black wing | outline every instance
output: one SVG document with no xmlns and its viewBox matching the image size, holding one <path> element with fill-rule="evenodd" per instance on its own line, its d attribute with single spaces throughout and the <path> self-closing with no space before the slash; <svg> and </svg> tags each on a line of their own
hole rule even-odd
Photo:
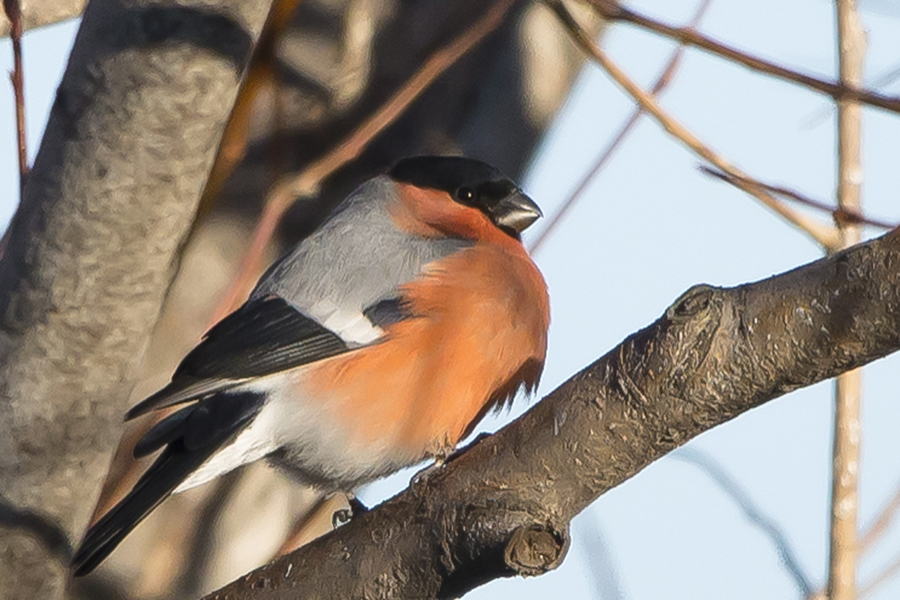
<svg viewBox="0 0 900 600">
<path fill-rule="evenodd" d="M 250 301 L 215 325 L 204 338 L 183 360 L 175 372 L 170 384 L 133 407 L 125 416 L 129 420 L 153 410 L 187 402 L 206 395 L 234 387 L 250 378 L 266 375 L 337 355 L 348 350 L 348 346 L 338 335 L 301 313 L 281 298 L 271 296 Z"/>
<path fill-rule="evenodd" d="M 72 561 L 75 576 L 83 576 L 90 572 L 111 553 L 130 532 L 195 470 L 220 449 L 227 444 L 256 417 L 264 403 L 264 397 L 256 393 L 245 392 L 224 394 L 186 407 L 163 420 L 142 438 L 135 450 L 135 455 L 146 455 L 166 445 L 165 449 L 128 494 L 88 530 Z"/>
<path fill-rule="evenodd" d="M 385 327 L 407 319 L 413 316 L 405 299 L 399 296 L 383 299 L 365 308 L 362 312 L 370 322 L 379 327 Z"/>
</svg>

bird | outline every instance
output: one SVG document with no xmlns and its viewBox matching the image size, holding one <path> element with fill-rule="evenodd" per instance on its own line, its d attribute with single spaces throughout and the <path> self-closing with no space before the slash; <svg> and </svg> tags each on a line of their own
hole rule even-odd
<svg viewBox="0 0 900 600">
<path fill-rule="evenodd" d="M 133 450 L 135 458 L 158 456 L 126 496 L 89 527 L 71 562 L 74 576 L 84 576 L 97 567 L 136 526 L 168 496 L 205 483 L 240 466 L 263 459 L 325 493 L 350 492 L 362 485 L 427 459 L 445 459 L 489 411 L 509 404 L 521 388 L 530 394 L 538 385 L 545 361 L 550 314 L 547 284 L 521 242 L 521 233 L 542 216 L 539 206 L 511 180 L 487 162 L 460 156 L 414 156 L 399 160 L 386 172 L 372 177 L 341 201 L 320 227 L 280 258 L 263 275 L 245 303 L 209 329 L 202 339 L 182 360 L 168 384 L 127 411 L 126 421 L 160 410 L 177 408 L 142 436 Z"/>
</svg>

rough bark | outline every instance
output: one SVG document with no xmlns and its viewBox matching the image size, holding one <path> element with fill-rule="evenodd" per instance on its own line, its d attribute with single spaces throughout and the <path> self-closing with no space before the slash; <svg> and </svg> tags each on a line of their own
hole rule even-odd
<svg viewBox="0 0 900 600">
<path fill-rule="evenodd" d="M 463 452 L 440 471 L 336 531 L 222 589 L 208 599 L 367 598 L 452 598 L 497 577 L 540 574 L 560 563 L 568 546 L 568 522 L 600 495 L 628 479 L 655 460 L 699 434 L 772 399 L 875 360 L 900 348 L 900 229 L 880 238 L 772 278 L 732 288 L 693 287 L 673 303 L 661 318 L 570 379 L 514 423 Z"/>
<path fill-rule="evenodd" d="M 267 15 L 269 0 L 226 0 L 214 3 L 93 0 L 85 14 L 21 206 L 12 223 L 8 245 L 0 267 L 0 419 L 0 598 L 53 598 L 61 595 L 65 583 L 67 544 L 85 526 L 117 437 L 135 365 L 141 358 L 172 277 L 177 252 L 194 219 L 199 198 L 247 61 Z"/>
</svg>

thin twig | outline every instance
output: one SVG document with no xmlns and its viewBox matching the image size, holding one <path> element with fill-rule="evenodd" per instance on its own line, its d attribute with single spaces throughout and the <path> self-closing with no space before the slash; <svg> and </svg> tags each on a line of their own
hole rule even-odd
<svg viewBox="0 0 900 600">
<path fill-rule="evenodd" d="M 199 210 L 201 214 L 210 208 L 219 196 L 234 168 L 245 154 L 250 134 L 250 125 L 257 98 L 269 86 L 277 85 L 274 65 L 276 48 L 284 33 L 293 22 L 292 18 L 302 0 L 277 0 L 273 4 L 251 60 L 249 70 L 243 82 L 221 141 L 216 158 L 204 189 Z M 274 96 L 277 102 L 281 95 L 276 93 Z"/>
<path fill-rule="evenodd" d="M 811 129 L 820 125 L 825 121 L 834 109 L 832 102 L 824 102 L 822 107 L 812 113 L 803 119 L 801 129 Z M 880 89 L 893 83 L 900 78 L 900 66 L 895 65 L 873 81 L 870 84 L 873 89 Z"/>
<path fill-rule="evenodd" d="M 757 179 L 747 179 L 746 182 L 759 186 L 774 194 L 806 206 L 831 214 L 836 223 L 855 224 L 861 224 L 888 230 L 892 229 L 898 225 L 868 217 L 860 213 L 848 211 L 811 198 L 793 189 L 763 182 Z M 702 173 L 734 185 L 737 177 L 703 165 L 697 167 Z"/>
<path fill-rule="evenodd" d="M 832 486 L 830 520 L 830 548 L 827 593 L 829 600 L 856 600 L 858 492 L 858 476 L 860 460 L 860 436 L 861 370 L 855 369 L 839 375 L 835 383 L 835 401 Z M 837 106 L 838 172 L 837 196 L 838 206 L 845 212 L 860 212 L 860 186 L 862 178 L 861 151 L 861 104 L 845 96 L 838 98 Z M 845 87 L 857 86 L 862 83 L 866 44 L 865 35 L 857 13 L 856 0 L 836 0 L 837 40 L 837 52 L 840 82 Z M 843 249 L 861 241 L 861 226 L 837 222 Z"/>
<path fill-rule="evenodd" d="M 900 555 L 897 555 L 879 574 L 875 576 L 858 591 L 858 599 L 861 600 L 875 592 L 880 587 L 900 572 Z"/>
<path fill-rule="evenodd" d="M 860 558 L 864 557 L 874 549 L 876 543 L 888 530 L 894 521 L 900 508 L 900 485 L 894 494 L 882 509 L 876 518 L 859 538 L 857 546 Z M 895 560 L 882 570 L 882 572 L 874 577 L 858 591 L 858 598 L 861 599 L 871 594 L 881 585 L 900 571 L 900 555 Z M 823 589 L 817 593 L 810 596 L 810 600 L 826 600 L 825 590 Z"/>
<path fill-rule="evenodd" d="M 10 37 L 12 42 L 14 61 L 13 69 L 9 76 L 15 96 L 18 157 L 20 179 L 20 197 L 27 181 L 29 170 L 27 155 L 27 147 L 25 121 L 24 81 L 21 41 L 23 30 L 22 16 L 19 0 L 2 0 L 3 9 L 11 25 Z"/>
<path fill-rule="evenodd" d="M 592 166 L 579 182 L 569 196 L 547 220 L 546 225 L 531 243 L 529 249 L 530 254 L 536 254 L 544 242 L 580 199 L 590 184 L 607 163 L 614 153 L 628 136 L 644 113 L 644 109 L 639 104 L 632 114 L 623 125 L 618 132 L 595 160 Z M 680 46 L 673 52 L 667 64 L 651 89 L 651 94 L 658 97 L 671 82 L 679 66 L 684 53 L 684 44 Z M 689 24 L 690 29 L 697 27 L 711 4 L 713 0 L 701 0 Z"/>
<path fill-rule="evenodd" d="M 887 531 L 895 519 L 900 508 L 900 487 L 898 487 L 893 496 L 884 507 L 876 518 L 860 537 L 859 542 L 859 550 L 861 554 L 867 553 L 873 548 L 875 544 Z"/>
<path fill-rule="evenodd" d="M 74 552 L 66 532 L 58 522 L 50 516 L 34 510 L 17 505 L 0 495 L 0 524 L 6 530 L 18 530 L 26 533 L 34 540 L 40 543 L 43 548 L 62 561 L 69 562 Z"/>
<path fill-rule="evenodd" d="M 848 83 L 836 83 L 800 73 L 747 54 L 689 29 L 674 27 L 632 11 L 610 0 L 588 0 L 599 15 L 610 21 L 626 22 L 732 61 L 753 70 L 777 77 L 809 88 L 829 96 L 836 100 L 843 98 L 900 114 L 900 97 L 883 95 Z"/>
<path fill-rule="evenodd" d="M 546 0 L 547 4 L 553 9 L 570 32 L 575 40 L 610 76 L 624 90 L 671 135 L 687 146 L 690 150 L 722 171 L 736 176 L 736 186 L 757 199 L 789 222 L 805 232 L 819 244 L 826 247 L 834 247 L 840 242 L 835 228 L 816 221 L 791 208 L 770 194 L 764 188 L 748 183 L 753 180 L 701 142 L 697 137 L 664 111 L 653 96 L 644 91 L 621 71 L 593 41 L 565 7 L 557 0 Z"/>
<path fill-rule="evenodd" d="M 778 522 L 759 507 L 728 471 L 709 455 L 694 448 L 685 447 L 669 455 L 674 458 L 688 463 L 698 468 L 722 489 L 740 508 L 748 520 L 765 534 L 776 547 L 779 556 L 804 598 L 809 597 L 814 590 L 811 580 L 804 571 L 783 529 Z"/>
<path fill-rule="evenodd" d="M 344 140 L 301 172 L 283 179 L 270 193 L 261 217 L 257 224 L 250 245 L 243 258 L 238 274 L 214 314 L 213 323 L 235 308 L 237 304 L 247 293 L 260 269 L 263 254 L 282 217 L 296 200 L 315 196 L 323 181 L 337 170 L 359 156 L 372 140 L 399 117 L 428 86 L 470 50 L 499 27 L 505 15 L 516 0 L 499 0 L 486 13 L 455 39 L 432 54 L 412 77 L 386 102 Z"/>
<path fill-rule="evenodd" d="M 886 504 L 876 518 L 859 538 L 857 547 L 860 559 L 872 550 L 877 542 L 888 530 L 892 524 L 900 508 L 900 487 L 898 487 L 893 496 Z M 889 564 L 858 591 L 858 599 L 866 598 L 884 583 L 900 571 L 900 555 L 895 560 Z M 805 600 L 828 600 L 825 588 L 820 588 L 814 593 L 807 596 Z"/>
<path fill-rule="evenodd" d="M 615 553 L 611 550 L 607 537 L 593 511 L 586 511 L 580 518 L 583 524 L 581 540 L 591 565 L 589 572 L 597 600 L 623 600 L 624 596 L 622 582 L 615 564 Z"/>
<path fill-rule="evenodd" d="M 299 515 L 276 555 L 280 557 L 291 552 L 308 543 L 333 527 L 334 514 L 343 509 L 349 509 L 349 503 L 346 493 L 336 493 L 331 495 L 322 495 L 309 507 Z"/>
</svg>

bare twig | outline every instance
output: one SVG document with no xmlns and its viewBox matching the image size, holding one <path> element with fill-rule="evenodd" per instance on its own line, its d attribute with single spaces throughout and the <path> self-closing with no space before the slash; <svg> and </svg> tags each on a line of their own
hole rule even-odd
<svg viewBox="0 0 900 600">
<path fill-rule="evenodd" d="M 860 558 L 866 555 L 872 550 L 879 539 L 887 532 L 897 515 L 900 504 L 900 487 L 898 487 L 891 499 L 886 503 L 877 517 L 859 538 L 857 546 Z M 861 599 L 867 597 L 900 571 L 900 554 L 879 573 L 875 576 L 859 590 L 857 597 Z M 827 600 L 825 589 L 821 589 L 809 596 L 809 600 Z"/>
<path fill-rule="evenodd" d="M 825 121 L 834 109 L 832 102 L 823 102 L 822 107 L 812 113 L 803 120 L 801 128 L 805 129 L 811 129 L 820 125 Z M 900 66 L 895 65 L 873 81 L 870 84 L 873 89 L 880 89 L 893 83 L 900 78 Z"/>
<path fill-rule="evenodd" d="M 671 135 L 687 146 L 690 150 L 722 171 L 736 176 L 735 185 L 758 200 L 811 237 L 820 245 L 831 248 L 836 247 L 839 241 L 836 229 L 814 220 L 791 208 L 767 192 L 764 188 L 750 183 L 752 179 L 700 141 L 697 137 L 664 111 L 653 96 L 644 91 L 621 71 L 593 41 L 564 6 L 557 0 L 547 0 L 547 4 L 553 9 L 570 32 L 575 40 L 613 79 L 622 88 Z"/>
<path fill-rule="evenodd" d="M 13 49 L 14 63 L 10 78 L 15 97 L 18 157 L 20 180 L 20 197 L 28 177 L 29 169 L 27 158 L 27 148 L 25 122 L 24 82 L 21 41 L 23 30 L 22 15 L 19 0 L 3 0 L 2 5 L 5 13 L 10 22 L 10 35 Z"/>
<path fill-rule="evenodd" d="M 881 88 L 889 85 L 900 79 L 900 66 L 896 65 L 885 72 L 874 81 L 872 85 L 876 88 Z"/>
<path fill-rule="evenodd" d="M 57 521 L 50 517 L 37 511 L 19 507 L 0 496 L 0 526 L 7 530 L 19 530 L 24 531 L 38 540 L 57 557 L 64 561 L 69 561 L 74 553 L 65 530 Z"/>
<path fill-rule="evenodd" d="M 548 219 L 546 225 L 531 243 L 529 249 L 532 254 L 536 254 L 544 242 L 580 199 L 587 188 L 618 148 L 628 136 L 644 113 L 644 109 L 639 105 L 604 149 L 595 160 L 593 165 L 576 186 L 570 195 Z M 672 54 L 667 64 L 651 89 L 651 94 L 658 97 L 671 82 L 679 66 L 684 53 L 684 45 L 680 45 Z M 713 0 L 701 0 L 689 25 L 692 29 L 697 27 L 711 4 Z"/>
<path fill-rule="evenodd" d="M 795 190 L 785 187 L 762 182 L 756 179 L 747 179 L 748 183 L 760 186 L 772 193 L 781 197 L 830 214 L 837 223 L 866 225 L 887 230 L 892 229 L 898 225 L 868 217 L 860 213 L 845 210 L 840 207 L 831 206 L 824 202 L 813 199 Z M 702 173 L 729 183 L 734 184 L 737 178 L 733 176 L 703 165 L 697 167 Z"/>
<path fill-rule="evenodd" d="M 864 554 L 871 550 L 875 544 L 886 532 L 895 519 L 900 508 L 900 487 L 898 487 L 891 499 L 887 503 L 873 522 L 860 537 L 858 545 L 860 553 Z"/>
<path fill-rule="evenodd" d="M 864 89 L 857 84 L 831 82 L 797 72 L 742 52 L 689 29 L 670 26 L 630 10 L 611 0 L 587 0 L 603 18 L 612 21 L 626 22 L 678 41 L 686 45 L 693 46 L 742 65 L 750 69 L 810 88 L 838 100 L 843 98 L 896 113 L 900 111 L 900 97 L 884 95 Z"/>
<path fill-rule="evenodd" d="M 293 16 L 302 0 L 277 0 L 273 4 L 259 42 L 254 50 L 253 57 L 225 131 L 212 170 L 205 186 L 200 206 L 200 212 L 207 210 L 219 196 L 225 184 L 235 167 L 244 155 L 247 147 L 252 113 L 259 95 L 269 86 L 277 85 L 274 63 L 275 50 L 284 33 L 291 24 Z M 277 101 L 279 94 L 273 94 Z"/>
<path fill-rule="evenodd" d="M 286 178 L 276 185 L 269 195 L 262 215 L 256 226 L 250 245 L 244 256 L 238 274 L 214 314 L 213 323 L 235 308 L 236 304 L 246 295 L 260 269 L 263 254 L 281 218 L 295 201 L 315 195 L 323 181 L 338 169 L 358 157 L 373 139 L 398 118 L 419 95 L 445 71 L 498 27 L 515 0 L 498 0 L 485 14 L 460 35 L 431 55 L 413 76 L 387 101 L 343 141 L 299 173 Z"/>
<path fill-rule="evenodd" d="M 324 495 L 319 497 L 294 523 L 291 531 L 276 554 L 277 557 L 290 553 L 331 529 L 334 515 L 338 510 L 350 508 L 346 494 L 337 493 L 329 496 Z"/>
<path fill-rule="evenodd" d="M 776 547 L 779 556 L 804 598 L 809 597 L 814 589 L 811 579 L 804 571 L 787 537 L 780 524 L 753 501 L 749 495 L 731 475 L 710 455 L 690 447 L 685 447 L 671 454 L 671 457 L 688 463 L 698 468 L 722 489 L 740 508 L 748 520 L 768 537 Z"/>
<path fill-rule="evenodd" d="M 860 418 L 861 386 L 861 371 L 857 369 L 842 374 L 836 379 L 831 512 L 830 554 L 827 593 L 829 600 L 856 600 L 858 484 L 861 427 Z M 858 213 L 860 209 L 860 186 L 862 178 L 861 153 L 861 105 L 855 99 L 839 97 L 837 105 L 838 171 L 837 199 L 840 209 Z M 856 0 L 836 0 L 838 57 L 839 73 L 841 84 L 848 87 L 861 85 L 866 46 L 865 36 L 856 9 Z M 861 241 L 861 226 L 837 222 L 843 249 Z"/>
<path fill-rule="evenodd" d="M 900 572 L 900 555 L 897 555 L 879 574 L 875 576 L 858 591 L 858 598 L 861 600 L 869 596 L 885 583 L 895 576 Z"/>
<path fill-rule="evenodd" d="M 584 525 L 581 540 L 591 563 L 589 571 L 595 594 L 595 598 L 599 600 L 623 600 L 625 596 L 623 592 L 623 587 L 615 565 L 615 558 L 603 529 L 593 512 L 587 511 L 581 518 Z"/>
</svg>

